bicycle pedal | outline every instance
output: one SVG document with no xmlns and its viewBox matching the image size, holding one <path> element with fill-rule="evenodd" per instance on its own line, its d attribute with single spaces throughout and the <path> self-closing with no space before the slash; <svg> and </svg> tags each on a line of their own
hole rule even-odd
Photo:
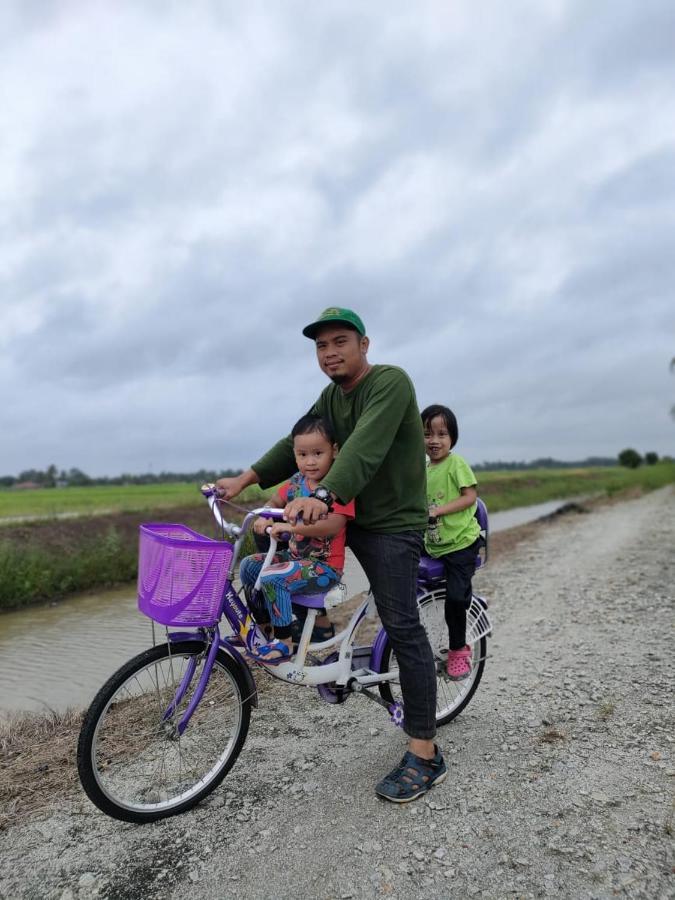
<svg viewBox="0 0 675 900">
<path fill-rule="evenodd" d="M 395 702 L 389 706 L 389 712 L 391 721 L 396 727 L 403 728 L 404 720 L 404 713 L 402 704 L 399 702 Z"/>
</svg>

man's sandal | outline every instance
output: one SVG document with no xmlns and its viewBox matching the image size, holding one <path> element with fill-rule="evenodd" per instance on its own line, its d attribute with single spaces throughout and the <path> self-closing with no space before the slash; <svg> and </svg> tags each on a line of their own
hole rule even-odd
<svg viewBox="0 0 675 900">
<path fill-rule="evenodd" d="M 285 643 L 277 639 L 273 639 L 267 643 L 258 645 L 248 654 L 253 658 L 268 665 L 276 665 L 291 658 L 291 651 Z"/>
<path fill-rule="evenodd" d="M 447 777 L 447 768 L 439 748 L 435 745 L 436 755 L 430 760 L 423 759 L 409 751 L 405 753 L 399 765 L 376 785 L 375 791 L 377 795 L 387 800 L 398 803 L 410 802 L 425 793 L 433 786 L 442 782 Z"/>
</svg>

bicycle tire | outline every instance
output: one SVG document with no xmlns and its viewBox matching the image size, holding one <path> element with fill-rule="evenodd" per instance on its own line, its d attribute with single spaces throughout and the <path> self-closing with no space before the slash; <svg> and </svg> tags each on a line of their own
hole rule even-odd
<svg viewBox="0 0 675 900">
<path fill-rule="evenodd" d="M 480 637 L 470 645 L 472 649 L 472 672 L 468 678 L 460 681 L 451 681 L 445 673 L 445 659 L 447 654 L 448 638 L 447 626 L 445 622 L 445 589 L 431 591 L 419 599 L 420 616 L 431 645 L 437 669 L 437 697 L 436 726 L 440 727 L 450 722 L 464 710 L 477 690 L 484 671 L 487 648 L 487 641 L 485 636 Z M 380 695 L 389 703 L 400 702 L 401 698 L 399 683 L 385 682 L 379 686 Z M 382 653 L 381 673 L 390 672 L 397 666 L 394 652 L 388 637 Z M 470 630 L 470 621 L 467 621 L 467 634 Z"/>
<path fill-rule="evenodd" d="M 122 666 L 101 688 L 85 715 L 78 742 L 77 759 L 79 777 L 86 794 L 101 811 L 116 819 L 138 823 L 146 823 L 181 813 L 195 806 L 219 785 L 238 757 L 248 732 L 252 701 L 240 663 L 219 648 L 206 689 L 182 736 L 178 737 L 175 729 L 197 685 L 207 646 L 203 641 L 195 640 L 159 645 L 141 653 Z M 191 659 L 196 661 L 196 669 L 174 713 L 167 718 L 166 713 Z"/>
</svg>

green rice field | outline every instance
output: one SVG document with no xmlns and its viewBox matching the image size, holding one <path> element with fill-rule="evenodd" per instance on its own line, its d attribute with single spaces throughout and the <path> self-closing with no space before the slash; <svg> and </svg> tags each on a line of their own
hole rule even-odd
<svg viewBox="0 0 675 900">
<path fill-rule="evenodd" d="M 622 467 L 598 467 L 579 469 L 540 469 L 516 471 L 478 472 L 479 492 L 493 512 L 534 504 L 560 498 L 598 494 L 611 494 L 631 488 L 649 490 L 675 481 L 675 463 L 661 462 L 651 466 L 643 466 L 633 470 Z M 0 525 L 3 519 L 49 518 L 63 516 L 137 512 L 184 507 L 194 503 L 196 507 L 203 503 L 197 484 L 170 483 L 166 484 L 77 487 L 27 490 L 21 491 L 6 489 L 0 490 Z M 267 495 L 254 485 L 237 498 L 243 502 L 252 501 Z"/>
<path fill-rule="evenodd" d="M 42 489 L 21 491 L 0 490 L 0 610 L 51 600 L 76 592 L 128 582 L 136 575 L 139 524 L 144 521 L 178 521 L 208 535 L 213 532 L 213 520 L 196 484 L 165 484 Z M 675 482 L 675 463 L 663 462 L 634 470 L 618 467 L 601 468 L 478 472 L 479 490 L 491 513 L 568 497 L 599 497 L 624 493 L 628 496 Z M 255 504 L 266 496 L 257 486 L 249 489 L 238 500 Z M 241 515 L 231 510 L 227 518 L 240 520 Z"/>
<path fill-rule="evenodd" d="M 199 490 L 200 485 L 189 483 L 166 483 L 168 484 L 91 486 L 24 490 L 0 489 L 0 525 L 3 519 L 51 518 L 66 515 L 93 515 L 134 512 L 182 507 L 192 504 L 200 505 L 204 502 Z M 238 499 L 244 502 L 254 500 L 265 495 L 257 486 L 249 487 Z"/>
</svg>

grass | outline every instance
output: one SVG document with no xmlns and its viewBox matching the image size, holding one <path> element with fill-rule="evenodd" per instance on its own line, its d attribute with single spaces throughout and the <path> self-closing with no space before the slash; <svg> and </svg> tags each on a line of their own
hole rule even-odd
<svg viewBox="0 0 675 900">
<path fill-rule="evenodd" d="M 83 534 L 74 546 L 63 548 L 53 546 L 49 548 L 38 542 L 15 543 L 0 540 L 0 608 L 15 608 L 40 600 L 46 600 L 94 587 L 114 585 L 132 580 L 137 573 L 137 555 L 136 540 L 129 541 L 122 531 L 110 525 L 101 536 L 93 532 Z"/>
<path fill-rule="evenodd" d="M 74 764 L 75 748 L 83 713 L 68 710 L 63 713 L 18 713 L 0 719 L 0 829 L 51 805 L 55 797 L 66 796 L 75 792 L 78 782 Z"/>
<path fill-rule="evenodd" d="M 492 512 L 539 503 L 554 499 L 591 494 L 612 494 L 632 488 L 650 490 L 675 481 L 675 463 L 660 462 L 652 466 L 642 466 L 634 470 L 621 467 L 596 467 L 581 469 L 540 469 L 516 471 L 478 472 L 479 491 Z M 96 515 L 176 508 L 200 502 L 199 485 L 188 483 L 168 483 L 165 484 L 79 487 L 26 490 L 0 489 L 0 526 L 7 519 L 47 518 L 68 515 Z M 251 486 L 237 499 L 239 503 L 254 502 L 268 495 L 257 486 Z"/>
<path fill-rule="evenodd" d="M 165 509 L 185 506 L 191 503 L 201 503 L 200 485 L 192 483 L 169 483 L 165 484 L 77 487 L 26 490 L 0 489 L 0 526 L 3 519 L 18 519 L 47 518 L 68 515 L 95 515 L 136 512 L 152 509 Z M 246 489 L 238 498 L 238 502 L 252 502 L 267 495 L 256 485 Z"/>
<path fill-rule="evenodd" d="M 675 799 L 673 799 L 668 813 L 664 822 L 664 833 L 670 837 L 675 836 Z"/>
<path fill-rule="evenodd" d="M 567 740 L 565 733 L 555 727 L 550 727 L 538 737 L 539 742 L 545 744 L 553 744 L 559 742 L 563 742 Z"/>
<path fill-rule="evenodd" d="M 195 484 L 166 484 L 54 489 L 20 491 L 0 490 L 0 517 L 18 517 L 20 521 L 8 519 L 0 530 L 0 609 L 10 609 L 84 590 L 128 582 L 136 577 L 138 526 L 142 521 L 168 521 L 181 522 L 207 535 L 214 533 L 211 515 Z M 479 491 L 492 512 L 578 495 L 614 495 L 621 491 L 641 492 L 675 482 L 675 463 L 659 463 L 631 470 L 620 467 L 568 470 L 537 470 L 479 473 Z M 266 494 L 256 486 L 248 489 L 237 501 L 249 505 L 260 503 Z M 69 512 L 71 517 L 53 517 Z M 253 552 L 251 543 L 244 552 Z"/>
<path fill-rule="evenodd" d="M 643 466 L 633 470 L 622 467 L 596 467 L 581 469 L 536 469 L 532 470 L 483 472 L 478 473 L 479 492 L 491 512 L 498 512 L 520 506 L 532 505 L 560 498 L 601 494 L 612 496 L 620 492 L 635 489 L 642 491 L 655 489 L 675 481 L 675 463 L 662 462 L 651 466 Z"/>
<path fill-rule="evenodd" d="M 14 609 L 37 602 L 54 600 L 66 595 L 95 588 L 104 588 L 133 581 L 137 575 L 138 527 L 144 521 L 172 521 L 182 523 L 207 536 L 215 536 L 216 526 L 205 503 L 169 510 L 153 509 L 130 513 L 65 519 L 24 522 L 0 530 L 0 609 Z M 243 550 L 244 554 L 254 552 L 252 537 L 247 536 Z M 243 515 L 235 513 L 227 517 L 240 523 Z"/>
</svg>

